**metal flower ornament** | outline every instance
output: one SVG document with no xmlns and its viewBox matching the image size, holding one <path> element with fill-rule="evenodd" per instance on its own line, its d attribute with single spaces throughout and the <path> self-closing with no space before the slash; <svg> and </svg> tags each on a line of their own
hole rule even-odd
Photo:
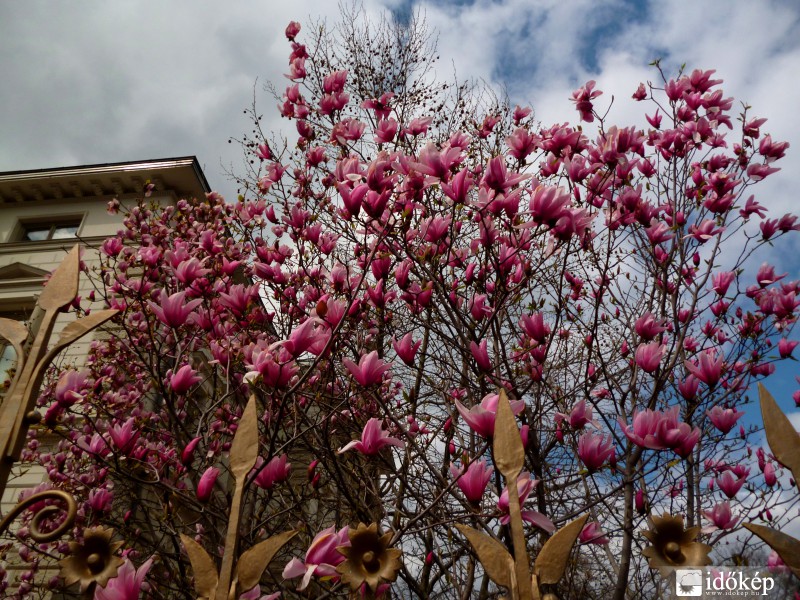
<svg viewBox="0 0 800 600">
<path fill-rule="evenodd" d="M 202 546 L 190 537 L 181 533 L 181 540 L 190 560 L 194 574 L 195 588 L 199 600 L 226 600 L 238 598 L 241 593 L 249 591 L 258 584 L 262 574 L 280 548 L 296 535 L 297 531 L 289 531 L 267 538 L 244 552 L 234 564 L 237 546 L 241 504 L 246 477 L 256 463 L 258 455 L 258 423 L 255 396 L 251 396 L 240 420 L 230 451 L 230 473 L 236 479 L 221 567 L 218 572 L 215 563 Z"/>
<path fill-rule="evenodd" d="M 560 529 L 544 544 L 533 565 L 533 574 L 528 567 L 530 563 L 524 534 L 519 496 L 512 491 L 517 487 L 510 484 L 516 481 L 524 465 L 524 450 L 511 405 L 505 393 L 502 389 L 497 407 L 493 446 L 495 464 L 507 482 L 509 489 L 509 509 L 511 534 L 514 550 L 514 558 L 499 541 L 480 531 L 463 525 L 456 525 L 459 531 L 468 539 L 490 579 L 499 585 L 509 590 L 513 600 L 548 600 L 553 595 L 544 593 L 540 586 L 557 584 L 565 572 L 570 553 L 586 522 L 588 515 L 575 519 Z"/>
</svg>

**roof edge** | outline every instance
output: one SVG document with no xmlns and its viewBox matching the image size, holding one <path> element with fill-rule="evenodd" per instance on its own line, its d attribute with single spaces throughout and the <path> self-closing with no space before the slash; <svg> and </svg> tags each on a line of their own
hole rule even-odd
<svg viewBox="0 0 800 600">
<path fill-rule="evenodd" d="M 164 169 L 186 167 L 191 167 L 194 171 L 206 192 L 212 192 L 211 188 L 201 168 L 196 156 L 179 157 L 135 161 L 131 161 L 62 167 L 27 170 L 0 172 L 0 182 L 12 182 L 18 180 L 30 179 L 33 175 L 38 179 L 110 173 L 122 171 L 135 171 L 151 169 Z"/>
</svg>

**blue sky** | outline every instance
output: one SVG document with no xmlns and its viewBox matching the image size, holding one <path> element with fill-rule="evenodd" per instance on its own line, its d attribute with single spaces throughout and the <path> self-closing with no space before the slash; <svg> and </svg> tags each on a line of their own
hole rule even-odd
<svg viewBox="0 0 800 600">
<path fill-rule="evenodd" d="M 226 139 L 249 129 L 243 110 L 251 103 L 255 89 L 269 129 L 281 127 L 273 101 L 260 90 L 266 80 L 284 86 L 288 47 L 282 31 L 290 19 L 308 24 L 313 16 L 334 23 L 339 12 L 335 2 L 298 0 L 285 7 L 269 0 L 166 2 L 151 0 L 100 3 L 76 0 L 69 3 L 30 0 L 0 3 L 0 104 L 4 109 L 0 115 L 0 171 L 197 154 L 211 185 L 226 196 L 235 197 L 235 187 L 225 178 L 223 167 L 240 168 L 241 155 Z M 766 129 L 792 145 L 779 173 L 759 185 L 759 199 L 778 214 L 800 211 L 793 174 L 800 173 L 800 121 L 797 117 L 800 65 L 800 5 L 794 0 L 661 0 L 650 2 L 627 0 L 521 0 L 420 2 L 403 0 L 364 0 L 365 11 L 373 17 L 386 10 L 405 17 L 417 11 L 438 34 L 440 67 L 448 78 L 454 69 L 460 78 L 479 78 L 508 91 L 513 102 L 531 105 L 538 119 L 547 124 L 577 119 L 569 93 L 592 78 L 605 93 L 597 104 L 602 107 L 614 97 L 611 122 L 643 124 L 640 107 L 629 98 L 638 83 L 658 76 L 648 63 L 658 57 L 669 73 L 685 62 L 688 68 L 716 68 L 728 94 L 753 106 L 752 114 L 769 118 Z M 800 277 L 800 235 L 789 245 L 767 257 L 794 278 Z M 787 409 L 799 369 L 796 363 L 786 365 L 768 386 Z"/>
</svg>

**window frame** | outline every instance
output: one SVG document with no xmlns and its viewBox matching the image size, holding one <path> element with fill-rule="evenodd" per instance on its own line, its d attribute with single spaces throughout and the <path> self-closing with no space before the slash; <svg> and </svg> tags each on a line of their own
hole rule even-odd
<svg viewBox="0 0 800 600">
<path fill-rule="evenodd" d="M 56 217 L 40 218 L 23 218 L 19 219 L 12 240 L 17 242 L 26 243 L 37 243 L 67 240 L 78 239 L 85 220 L 85 213 L 80 214 L 74 214 L 60 215 Z M 39 240 L 25 239 L 31 230 L 42 231 L 48 228 L 48 233 L 46 238 Z M 66 237 L 53 237 L 58 228 L 75 228 L 74 236 Z"/>
</svg>

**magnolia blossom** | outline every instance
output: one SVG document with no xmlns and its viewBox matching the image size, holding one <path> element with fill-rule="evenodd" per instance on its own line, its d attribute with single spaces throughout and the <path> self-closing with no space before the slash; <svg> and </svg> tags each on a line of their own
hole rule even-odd
<svg viewBox="0 0 800 600">
<path fill-rule="evenodd" d="M 735 528 L 740 519 L 732 515 L 730 501 L 724 501 L 717 504 L 709 511 L 703 511 L 703 513 L 712 523 L 703 529 L 703 533 L 709 533 L 719 529 L 725 530 Z"/>
<path fill-rule="evenodd" d="M 399 342 L 393 339 L 392 344 L 395 351 L 404 363 L 410 366 L 413 365 L 415 355 L 422 342 L 421 340 L 416 342 L 413 341 L 412 333 L 408 332 Z"/>
<path fill-rule="evenodd" d="M 499 400 L 499 394 L 489 394 L 482 399 L 481 403 L 468 410 L 457 400 L 455 402 L 457 410 L 470 428 L 479 435 L 485 438 L 489 438 L 493 436 L 497 408 Z M 518 400 L 510 402 L 513 414 L 518 416 L 524 408 L 524 401 Z"/>
<path fill-rule="evenodd" d="M 635 362 L 642 370 L 648 373 L 652 373 L 658 368 L 663 357 L 666 351 L 666 346 L 657 341 L 646 343 L 642 343 L 638 346 L 635 355 Z"/>
<path fill-rule="evenodd" d="M 724 473 L 715 479 L 716 485 L 728 498 L 733 499 L 737 494 L 744 484 L 747 479 L 743 476 L 738 477 L 731 471 L 725 471 Z"/>
<path fill-rule="evenodd" d="M 203 379 L 189 364 L 183 366 L 174 373 L 170 373 L 168 376 L 168 382 L 171 389 L 178 394 L 184 394 Z"/>
<path fill-rule="evenodd" d="M 203 502 L 207 502 L 211 497 L 215 483 L 220 473 L 218 468 L 212 466 L 207 468 L 201 477 L 197 485 L 196 495 L 199 501 Z"/>
<path fill-rule="evenodd" d="M 71 369 L 62 373 L 56 386 L 55 393 L 55 398 L 59 405 L 64 406 L 69 406 L 83 399 L 84 395 L 82 392 L 87 385 L 89 372 L 86 369 L 79 371 Z"/>
<path fill-rule="evenodd" d="M 522 510 L 522 519 L 540 528 L 550 534 L 555 533 L 555 526 L 551 520 L 545 515 L 540 512 L 533 510 Z M 539 480 L 532 480 L 529 473 L 524 471 L 518 476 L 517 483 L 517 491 L 519 498 L 519 503 L 521 507 L 525 502 L 530 494 L 539 482 Z M 500 520 L 502 524 L 506 524 L 510 521 L 509 508 L 509 489 L 507 485 L 501 493 L 497 505 L 502 514 Z"/>
<path fill-rule="evenodd" d="M 118 569 L 116 577 L 109 580 L 105 587 L 96 587 L 94 595 L 94 600 L 139 600 L 144 583 L 145 578 L 153 563 L 152 557 L 146 561 L 137 569 L 130 560 L 125 559 L 122 565 Z"/>
<path fill-rule="evenodd" d="M 765 482 L 768 487 L 772 487 L 776 485 L 777 482 L 777 478 L 774 465 L 772 462 L 767 462 L 764 466 L 763 471 Z"/>
<path fill-rule="evenodd" d="M 613 462 L 615 457 L 615 450 L 613 440 L 610 435 L 608 436 L 587 431 L 582 434 L 578 442 L 578 456 L 590 472 L 594 472 L 608 461 Z"/>
<path fill-rule="evenodd" d="M 264 460 L 260 455 L 257 459 L 254 469 L 257 474 L 253 481 L 257 486 L 266 489 L 271 489 L 275 485 L 284 481 L 288 478 L 291 471 L 291 463 L 287 463 L 287 455 L 283 454 L 279 456 L 273 456 L 271 460 L 264 466 Z"/>
<path fill-rule="evenodd" d="M 713 425 L 724 434 L 726 434 L 733 428 L 736 422 L 745 414 L 733 408 L 723 408 L 719 406 L 715 406 L 706 413 Z"/>
<path fill-rule="evenodd" d="M 297 590 L 304 590 L 308 585 L 312 576 L 320 577 L 339 578 L 335 568 L 346 559 L 341 553 L 337 551 L 337 547 L 351 545 L 348 533 L 348 527 L 343 527 L 337 534 L 335 527 L 331 526 L 316 535 L 306 553 L 304 562 L 294 557 L 285 567 L 282 574 L 284 579 L 288 579 L 303 576 Z"/>
<path fill-rule="evenodd" d="M 587 405 L 586 401 L 583 399 L 574 405 L 569 415 L 557 412 L 555 415 L 555 421 L 559 423 L 566 420 L 572 429 L 582 429 L 585 425 L 590 424 L 599 428 L 598 422 L 593 419 L 593 411 L 591 406 Z"/>
<path fill-rule="evenodd" d="M 400 448 L 404 448 L 405 444 L 401 440 L 389 436 L 388 432 L 382 429 L 381 419 L 375 418 L 370 418 L 363 430 L 361 439 L 352 441 L 337 451 L 340 454 L 354 448 L 365 455 L 370 456 L 377 454 L 384 448 L 388 446 L 394 446 Z"/>
<path fill-rule="evenodd" d="M 717 354 L 716 349 L 709 349 L 699 354 L 696 362 L 686 361 L 684 364 L 688 371 L 698 379 L 712 388 L 717 384 L 721 376 L 723 364 L 723 357 Z"/>
<path fill-rule="evenodd" d="M 579 535 L 579 543 L 584 544 L 607 545 L 610 541 L 603 532 L 599 523 L 595 521 L 590 521 L 585 524 Z"/>
<path fill-rule="evenodd" d="M 379 383 L 383 380 L 383 375 L 391 369 L 392 363 L 384 363 L 378 356 L 377 351 L 373 351 L 361 357 L 357 365 L 352 360 L 345 358 L 342 362 L 347 369 L 361 386 L 366 387 Z"/>
<path fill-rule="evenodd" d="M 115 425 L 108 430 L 108 434 L 112 442 L 121 452 L 126 453 L 131 451 L 139 436 L 139 432 L 134 429 L 135 425 L 135 419 L 130 416 L 124 423 Z"/>
<path fill-rule="evenodd" d="M 151 309 L 162 322 L 170 327 L 177 328 L 183 325 L 188 320 L 194 309 L 202 303 L 202 299 L 196 299 L 186 302 L 186 291 L 177 292 L 171 295 L 168 295 L 162 291 L 159 303 L 149 301 L 148 303 Z"/>
<path fill-rule="evenodd" d="M 478 460 L 470 463 L 468 467 L 464 468 L 458 469 L 453 465 L 450 466 L 450 472 L 452 477 L 457 480 L 457 484 L 469 502 L 474 505 L 480 504 L 487 485 L 494 471 L 492 467 L 487 465 L 484 460 Z"/>
</svg>

